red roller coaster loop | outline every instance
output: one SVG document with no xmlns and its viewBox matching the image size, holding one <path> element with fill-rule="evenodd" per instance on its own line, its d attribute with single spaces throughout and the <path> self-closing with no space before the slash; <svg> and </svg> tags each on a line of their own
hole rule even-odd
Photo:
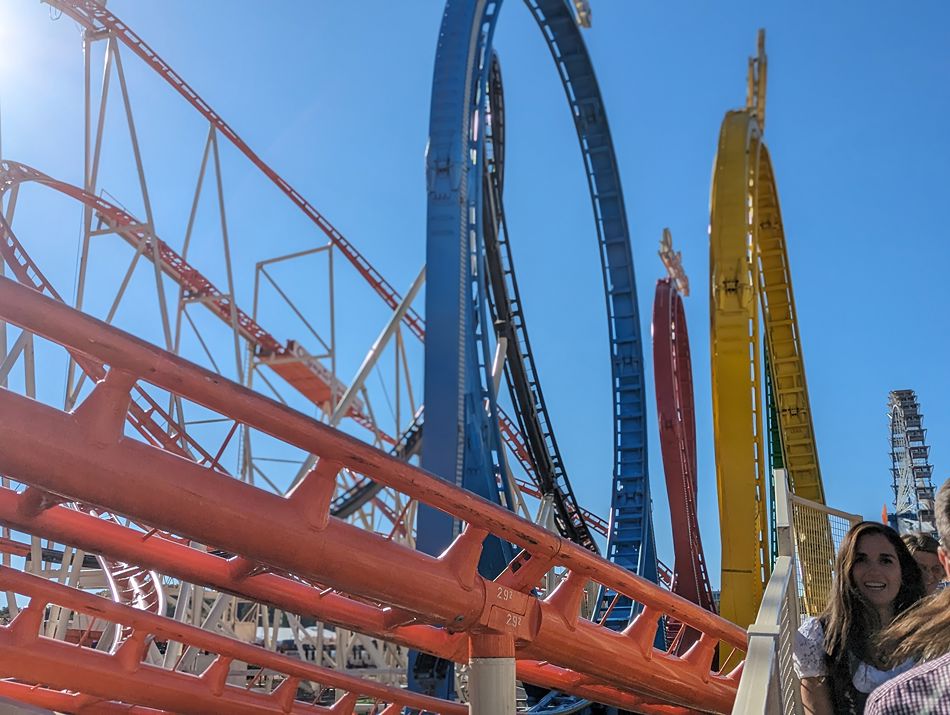
<svg viewBox="0 0 950 715">
<path fill-rule="evenodd" d="M 672 592 L 710 611 L 715 610 L 704 557 L 696 509 L 697 481 L 696 433 L 690 353 L 683 301 L 672 278 L 657 281 L 653 317 L 653 340 L 655 383 L 660 438 L 670 510 L 675 554 Z M 699 635 L 688 630 L 682 635 L 680 648 L 688 648 Z"/>
<path fill-rule="evenodd" d="M 514 639 L 517 658 L 573 673 L 570 693 L 578 686 L 606 686 L 676 705 L 720 712 L 731 709 L 739 673 L 722 676 L 709 668 L 719 640 L 743 650 L 747 639 L 742 629 L 496 506 L 232 382 L 4 278 L 0 282 L 0 314 L 10 322 L 109 365 L 109 374 L 71 415 L 0 389 L 0 427 L 6 435 L 0 470 L 14 478 L 63 497 L 103 506 L 149 524 L 240 555 L 227 563 L 233 577 L 253 582 L 260 567 L 270 567 L 391 607 L 395 623 L 436 625 L 471 634 L 495 633 Z M 287 498 L 270 494 L 156 447 L 121 436 L 131 387 L 141 379 L 321 457 L 316 466 Z M 351 467 L 385 485 L 446 512 L 468 524 L 467 529 L 438 560 L 342 522 L 327 513 L 336 475 L 342 467 Z M 621 634 L 578 617 L 578 607 L 589 578 L 644 604 L 644 612 Z M 525 549 L 495 583 L 485 580 L 475 570 L 483 539 L 490 532 Z M 652 648 L 658 619 L 665 614 L 703 633 L 697 644 L 681 657 Z M 541 577 L 555 565 L 571 572 L 559 588 L 543 600 L 530 593 Z"/>
</svg>

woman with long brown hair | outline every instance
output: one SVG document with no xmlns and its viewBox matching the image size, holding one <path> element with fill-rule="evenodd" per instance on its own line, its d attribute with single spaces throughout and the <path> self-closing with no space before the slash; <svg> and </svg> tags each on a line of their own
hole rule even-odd
<svg viewBox="0 0 950 715">
<path fill-rule="evenodd" d="M 836 558 L 834 582 L 825 611 L 818 617 L 807 620 L 797 634 L 794 653 L 795 669 L 801 681 L 801 694 L 805 712 L 815 715 L 862 715 L 869 692 L 890 678 L 911 668 L 913 660 L 890 668 L 875 645 L 875 636 L 898 615 L 917 602 L 925 594 L 920 569 L 896 532 L 888 526 L 875 522 L 862 522 L 852 527 L 843 539 Z"/>
</svg>

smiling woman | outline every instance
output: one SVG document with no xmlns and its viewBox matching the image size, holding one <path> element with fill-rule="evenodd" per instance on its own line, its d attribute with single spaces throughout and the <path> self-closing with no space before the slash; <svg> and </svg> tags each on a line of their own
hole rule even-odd
<svg viewBox="0 0 950 715">
<path fill-rule="evenodd" d="M 835 578 L 828 604 L 821 616 L 807 620 L 797 634 L 794 657 L 796 673 L 801 680 L 802 700 L 805 712 L 816 715 L 861 714 L 869 694 L 880 684 L 912 667 L 915 663 L 908 661 L 889 669 L 884 665 L 885 659 L 873 645 L 874 635 L 925 595 L 921 573 L 907 548 L 893 529 L 877 522 L 862 522 L 852 527 L 843 540 L 836 559 Z"/>
</svg>

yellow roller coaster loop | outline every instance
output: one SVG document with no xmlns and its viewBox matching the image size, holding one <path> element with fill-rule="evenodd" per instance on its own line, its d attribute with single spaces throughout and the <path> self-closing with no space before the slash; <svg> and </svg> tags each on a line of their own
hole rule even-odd
<svg viewBox="0 0 950 715">
<path fill-rule="evenodd" d="M 765 471 L 768 463 L 763 440 L 760 309 L 769 359 L 784 458 L 793 492 L 802 497 L 824 504 L 824 493 L 820 474 L 789 267 L 775 181 L 768 150 L 762 140 L 765 112 L 766 60 L 763 31 L 759 32 L 757 57 L 750 58 L 746 108 L 726 113 L 720 134 L 712 184 L 710 234 L 711 336 L 713 405 L 722 554 L 722 566 L 720 614 L 745 627 L 754 621 L 768 573 Z M 808 543 L 808 563 L 801 563 L 805 586 L 806 606 L 810 612 L 822 607 L 826 593 L 816 593 L 811 575 L 829 570 L 833 549 L 830 534 L 822 529 L 799 537 Z"/>
</svg>

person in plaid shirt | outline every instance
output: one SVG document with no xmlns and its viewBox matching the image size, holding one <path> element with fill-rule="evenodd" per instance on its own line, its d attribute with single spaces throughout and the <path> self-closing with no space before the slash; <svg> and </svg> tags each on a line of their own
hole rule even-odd
<svg viewBox="0 0 950 715">
<path fill-rule="evenodd" d="M 882 632 L 879 642 L 882 652 L 890 653 L 890 662 L 899 662 L 908 658 L 923 661 L 920 665 L 878 687 L 871 695 L 866 704 L 865 715 L 950 715 L 950 589 L 945 588 L 908 611 Z M 938 491 L 935 502 L 936 523 L 940 538 L 938 557 L 950 579 L 950 479 Z"/>
</svg>

